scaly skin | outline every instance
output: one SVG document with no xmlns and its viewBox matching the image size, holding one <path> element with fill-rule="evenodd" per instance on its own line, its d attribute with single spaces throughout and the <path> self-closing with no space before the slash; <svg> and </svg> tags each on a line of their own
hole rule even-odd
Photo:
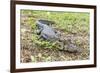
<svg viewBox="0 0 100 73">
<path fill-rule="evenodd" d="M 58 38 L 57 34 L 53 28 L 48 25 L 52 24 L 52 21 L 41 20 L 37 20 L 36 24 L 37 24 L 39 30 L 40 36 L 41 37 L 45 39 L 50 41 L 54 41 L 54 40 L 58 39 Z M 45 23 L 45 21 L 46 21 L 46 22 Z M 46 23 L 47 23 L 47 24 L 46 25 Z"/>
</svg>

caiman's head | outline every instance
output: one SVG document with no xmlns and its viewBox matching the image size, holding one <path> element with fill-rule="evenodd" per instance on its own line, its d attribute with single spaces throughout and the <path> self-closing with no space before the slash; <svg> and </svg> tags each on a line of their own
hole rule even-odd
<svg viewBox="0 0 100 73">
<path fill-rule="evenodd" d="M 41 25 L 39 26 L 44 25 L 48 25 L 55 24 L 55 22 L 53 21 L 51 21 L 43 19 L 38 19 L 37 21 L 38 25 Z"/>
</svg>

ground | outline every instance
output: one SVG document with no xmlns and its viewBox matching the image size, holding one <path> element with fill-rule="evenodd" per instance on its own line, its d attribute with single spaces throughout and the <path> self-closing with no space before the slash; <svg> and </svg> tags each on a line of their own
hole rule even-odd
<svg viewBox="0 0 100 73">
<path fill-rule="evenodd" d="M 21 61 L 22 63 L 35 62 L 44 62 L 51 61 L 49 62 L 58 61 L 62 61 L 79 60 L 84 60 L 89 59 L 89 13 L 81 13 L 75 12 L 77 13 L 71 12 L 58 12 L 42 11 L 25 10 L 21 10 L 21 26 L 20 24 L 21 28 L 21 35 L 20 33 L 21 37 L 20 39 L 21 41 Z M 50 20 L 55 22 L 56 23 L 52 25 L 53 28 L 60 32 L 62 36 L 61 35 L 61 39 L 66 38 L 64 39 L 68 39 L 68 38 L 72 40 L 75 45 L 82 49 L 82 52 L 71 52 L 60 50 L 56 46 L 52 45 L 56 43 L 49 43 L 48 41 L 44 41 L 38 40 L 38 35 L 36 35 L 36 20 L 38 20 L 39 19 L 45 19 Z"/>
</svg>

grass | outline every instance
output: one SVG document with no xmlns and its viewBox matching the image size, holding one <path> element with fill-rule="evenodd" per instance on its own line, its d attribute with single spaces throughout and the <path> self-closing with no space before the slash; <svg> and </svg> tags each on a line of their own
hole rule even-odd
<svg viewBox="0 0 100 73">
<path fill-rule="evenodd" d="M 72 33 L 76 33 L 83 32 L 81 33 L 86 32 L 90 31 L 89 30 L 89 13 L 84 13 L 80 12 L 82 13 L 76 12 L 77 13 L 69 12 L 55 12 L 41 11 L 36 11 L 26 10 L 22 10 L 21 13 L 24 14 L 29 14 L 30 16 L 34 16 L 32 17 L 30 17 L 28 23 L 29 21 L 29 25 L 30 23 L 33 27 L 34 28 L 35 27 L 35 23 L 34 23 L 36 19 L 41 19 L 39 18 L 44 19 L 45 19 L 53 21 L 57 22 L 56 23 L 54 26 L 57 28 L 59 28 L 63 30 L 68 33 L 68 32 Z M 34 19 L 32 18 L 34 17 Z"/>
<path fill-rule="evenodd" d="M 38 62 L 43 60 L 44 61 L 52 61 L 57 60 L 57 57 L 52 57 L 58 54 L 60 54 L 57 49 L 60 48 L 58 43 L 56 42 L 52 42 L 40 39 L 39 40 L 39 36 L 36 33 L 36 28 L 37 30 L 36 24 L 36 20 L 41 19 L 46 19 L 52 21 L 53 21 L 56 23 L 51 26 L 57 30 L 59 30 L 62 34 L 67 35 L 74 35 L 73 38 L 75 38 L 79 36 L 82 37 L 80 38 L 86 37 L 86 41 L 85 41 L 78 39 L 77 39 L 74 41 L 76 45 L 80 45 L 80 47 L 84 47 L 84 45 L 86 49 L 90 49 L 88 48 L 89 46 L 87 40 L 89 37 L 89 20 L 90 14 L 85 12 L 84 13 L 80 12 L 58 12 L 46 11 L 42 11 L 26 10 L 21 10 L 21 26 L 24 25 L 30 28 L 26 29 L 25 27 L 26 31 L 29 30 L 30 30 L 29 34 L 27 34 L 26 33 L 26 32 L 20 36 L 26 38 L 26 40 L 23 41 L 25 42 L 27 42 L 23 44 L 26 45 L 28 45 L 28 47 L 30 42 L 32 45 L 30 45 L 34 47 L 32 47 L 33 51 L 35 47 L 36 50 L 35 51 L 38 49 L 38 53 L 33 52 L 36 54 L 32 55 L 30 51 L 30 56 L 29 57 L 31 58 L 32 62 Z M 45 57 L 42 52 L 39 52 L 42 48 L 42 51 L 46 49 L 49 48 L 52 55 L 52 51 L 56 50 L 55 54 L 51 56 L 49 55 Z M 87 52 L 80 54 L 82 55 L 80 58 L 77 56 L 79 55 L 75 56 L 77 57 L 76 59 L 77 61 L 78 57 L 79 59 L 83 59 L 85 58 L 83 56 L 84 55 L 87 54 L 87 56 L 85 56 L 85 57 L 86 60 L 88 56 L 89 58 L 89 53 L 85 53 Z M 61 58 L 58 59 L 60 60 L 67 60 L 65 55 L 67 54 L 63 54 L 62 53 Z M 74 59 L 75 57 L 74 56 L 70 57 L 70 54 L 69 55 L 67 58 L 72 58 Z M 22 38 L 21 41 L 23 43 L 22 41 L 24 40 Z M 62 59 L 62 55 L 63 57 L 65 59 Z M 34 43 L 36 45 L 34 46 L 33 46 Z M 29 47 L 27 49 L 31 49 Z M 26 36 L 24 36 L 25 34 L 26 34 Z M 30 37 L 29 39 L 27 38 Z M 31 50 L 27 50 L 29 51 Z M 22 28 L 23 30 L 23 27 Z M 40 57 L 37 57 L 38 56 Z M 82 57 L 83 57 L 83 58 L 81 58 Z"/>
</svg>

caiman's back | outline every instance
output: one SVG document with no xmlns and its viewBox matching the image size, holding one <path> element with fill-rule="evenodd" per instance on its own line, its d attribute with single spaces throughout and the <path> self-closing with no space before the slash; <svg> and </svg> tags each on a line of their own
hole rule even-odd
<svg viewBox="0 0 100 73">
<path fill-rule="evenodd" d="M 56 34 L 56 33 L 53 28 L 49 26 L 51 24 L 50 21 L 42 20 L 38 20 L 37 22 L 37 26 L 38 26 L 41 33 L 40 32 L 40 36 L 47 40 L 52 40 L 50 41 L 57 39 L 58 38 Z"/>
</svg>

